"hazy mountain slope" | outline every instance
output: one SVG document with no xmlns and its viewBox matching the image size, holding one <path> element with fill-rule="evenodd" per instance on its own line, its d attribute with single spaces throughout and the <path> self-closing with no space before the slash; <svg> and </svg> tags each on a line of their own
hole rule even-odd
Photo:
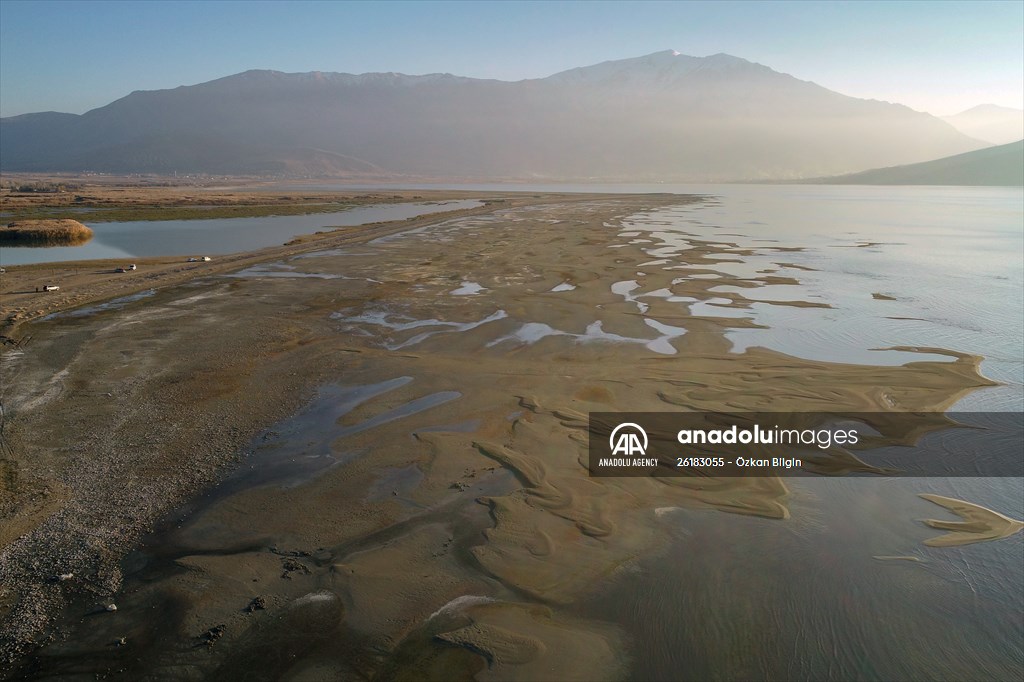
<svg viewBox="0 0 1024 682">
<path fill-rule="evenodd" d="M 1024 110 L 1010 108 L 989 104 L 983 104 L 955 115 L 943 117 L 943 120 L 949 123 L 958 130 L 971 137 L 994 144 L 1003 144 L 1024 139 Z"/>
<path fill-rule="evenodd" d="M 703 181 L 811 177 L 924 160 L 975 149 L 982 145 L 934 117 L 894 104 L 852 98 L 735 57 L 720 55 L 699 58 L 664 52 L 576 69 L 542 79 L 513 82 L 461 78 L 449 75 L 407 76 L 399 74 L 289 74 L 256 70 L 193 86 L 133 94 L 80 116 L 29 115 L 0 120 L 0 167 L 5 170 L 330 174 L 382 173 L 442 177 Z M 321 157 L 311 163 L 300 162 L 311 149 L 345 158 L 334 168 Z"/>
<path fill-rule="evenodd" d="M 1024 140 L 1012 143 L 970 152 L 927 162 L 889 168 L 876 169 L 853 174 L 816 180 L 823 184 L 911 185 L 1024 186 Z"/>
</svg>

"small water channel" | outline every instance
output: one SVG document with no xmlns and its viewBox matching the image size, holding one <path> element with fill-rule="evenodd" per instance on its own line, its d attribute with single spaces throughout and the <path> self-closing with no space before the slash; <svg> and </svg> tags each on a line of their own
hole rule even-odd
<svg viewBox="0 0 1024 682">
<path fill-rule="evenodd" d="M 419 216 L 481 206 L 481 202 L 474 200 L 404 203 L 358 207 L 334 213 L 197 220 L 135 221 L 96 223 L 85 222 L 94 232 L 94 238 L 81 246 L 40 247 L 3 247 L 0 251 L 0 265 L 6 266 L 39 263 L 97 259 L 146 257 L 220 255 L 280 245 L 299 235 L 312 233 L 327 228 L 353 226 L 376 222 L 400 220 Z"/>
</svg>

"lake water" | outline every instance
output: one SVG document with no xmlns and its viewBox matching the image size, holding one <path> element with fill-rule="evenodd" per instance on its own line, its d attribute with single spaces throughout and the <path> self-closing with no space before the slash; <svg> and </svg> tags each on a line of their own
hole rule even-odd
<svg viewBox="0 0 1024 682">
<path fill-rule="evenodd" d="M 663 257 L 684 248 L 687 232 L 761 250 L 738 263 L 715 266 L 724 273 L 772 273 L 800 280 L 800 285 L 770 286 L 740 292 L 747 298 L 761 300 L 803 300 L 830 304 L 831 308 L 802 308 L 765 304 L 741 312 L 766 328 L 729 331 L 736 352 L 751 346 L 763 346 L 808 359 L 867 364 L 900 364 L 924 358 L 918 353 L 878 350 L 898 346 L 945 348 L 984 356 L 983 374 L 1006 385 L 968 395 L 955 409 L 962 411 L 1020 411 L 1024 406 L 1024 349 L 1024 194 L 1021 190 L 996 188 L 749 187 L 725 186 L 709 204 L 656 211 L 631 223 L 652 241 L 651 256 Z M 777 252 L 796 246 L 803 250 Z"/>
<path fill-rule="evenodd" d="M 786 522 L 680 509 L 663 514 L 662 519 L 672 538 L 658 554 L 642 558 L 579 609 L 580 615 L 616 623 L 631 636 L 631 679 L 646 680 L 1014 680 L 1024 671 L 1022 575 L 1024 556 L 1020 534 L 1000 541 L 950 548 L 925 547 L 922 540 L 937 534 L 916 519 L 948 517 L 944 511 L 915 496 L 923 491 L 988 503 L 1020 518 L 1021 479 L 803 479 L 790 483 L 792 518 Z M 909 556 L 915 560 L 879 560 L 877 556 Z"/>
<path fill-rule="evenodd" d="M 917 495 L 928 491 L 985 505 L 1018 519 L 1024 518 L 1024 482 L 1020 479 L 813 479 L 790 479 L 792 518 L 787 523 L 678 509 L 661 517 L 673 537 L 660 554 L 643 559 L 579 610 L 582 615 L 617 622 L 633 639 L 631 677 L 642 679 L 1018 679 L 1024 668 L 1024 539 L 1020 534 L 1003 540 L 951 548 L 928 548 L 921 543 L 937 533 L 916 521 L 948 515 Z M 669 258 L 687 247 L 687 238 L 717 239 L 760 250 L 738 262 L 713 266 L 724 272 L 770 273 L 799 279 L 801 284 L 742 290 L 748 299 L 818 301 L 832 308 L 795 308 L 764 303 L 738 312 L 766 327 L 729 331 L 735 353 L 757 345 L 811 359 L 862 364 L 898 364 L 926 358 L 918 353 L 878 350 L 895 346 L 939 347 L 985 356 L 981 372 L 1004 385 L 976 391 L 952 409 L 1022 412 L 1024 400 L 1024 194 L 1020 189 L 964 188 L 788 187 L 718 187 L 709 203 L 667 209 L 636 217 L 629 226 L 653 259 Z M 914 556 L 918 561 L 882 561 L 875 556 Z"/>
<path fill-rule="evenodd" d="M 381 221 L 393 221 L 434 213 L 480 206 L 480 202 L 473 200 L 421 203 L 405 203 L 358 207 L 333 213 L 242 218 L 152 221 L 136 221 L 93 223 L 85 217 L 83 222 L 94 231 L 94 238 L 84 245 L 71 247 L 0 247 L 0 266 L 96 259 L 150 257 L 178 255 L 188 256 L 217 255 L 258 249 L 282 244 L 297 236 L 333 227 L 352 226 Z"/>
</svg>

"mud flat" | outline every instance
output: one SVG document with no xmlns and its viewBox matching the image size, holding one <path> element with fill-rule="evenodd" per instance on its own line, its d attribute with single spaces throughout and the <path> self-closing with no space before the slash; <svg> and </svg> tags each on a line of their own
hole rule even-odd
<svg viewBox="0 0 1024 682">
<path fill-rule="evenodd" d="M 108 277 L 82 281 L 83 295 L 39 311 L 21 299 L 11 340 L 32 339 L 5 351 L 3 495 L 0 571 L 3 656 L 26 675 L 125 674 L 186 679 L 256 675 L 268 678 L 503 679 L 623 679 L 629 634 L 606 622 L 579 617 L 573 607 L 664 542 L 658 515 L 671 508 L 716 511 L 785 523 L 791 512 L 789 490 L 779 478 L 589 478 L 586 472 L 588 411 L 747 410 L 940 411 L 988 381 L 978 373 L 979 357 L 931 348 L 946 358 L 882 367 L 807 361 L 758 347 L 734 354 L 724 332 L 754 324 L 736 313 L 754 304 L 741 292 L 785 280 L 769 275 L 686 276 L 754 252 L 735 244 L 691 236 L 656 262 L 621 224 L 629 216 L 702 198 L 664 195 L 544 196 L 515 198 L 464 213 L 356 230 L 188 269 L 167 265 L 161 278 L 113 288 Z M 102 299 L 111 304 L 88 313 L 23 321 Z"/>
</svg>

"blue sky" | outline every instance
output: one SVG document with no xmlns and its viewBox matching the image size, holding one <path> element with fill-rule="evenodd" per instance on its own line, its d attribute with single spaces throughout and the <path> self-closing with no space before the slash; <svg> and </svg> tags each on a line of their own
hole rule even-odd
<svg viewBox="0 0 1024 682">
<path fill-rule="evenodd" d="M 670 49 L 700 57 L 724 51 L 851 95 L 899 102 L 941 116 L 985 102 L 1024 108 L 1024 1 L 999 2 L 489 2 L 176 2 L 125 0 L 117 2 L 0 0 L 0 115 L 49 110 L 82 113 L 132 92 L 198 83 L 253 68 L 287 71 L 396 71 L 414 74 L 436 72 L 512 80 L 544 76 L 572 67 Z"/>
</svg>

